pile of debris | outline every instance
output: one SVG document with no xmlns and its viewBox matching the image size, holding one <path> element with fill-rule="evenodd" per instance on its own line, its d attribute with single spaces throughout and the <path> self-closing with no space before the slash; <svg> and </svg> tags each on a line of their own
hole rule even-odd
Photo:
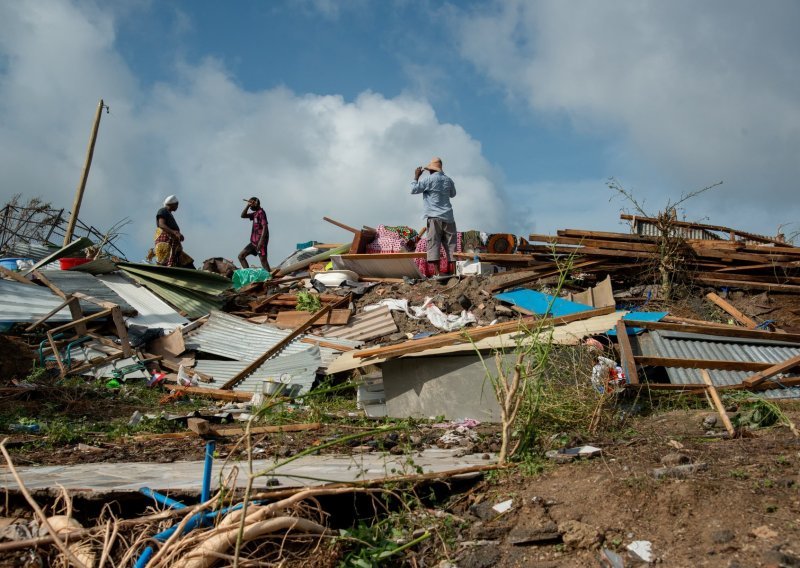
<svg viewBox="0 0 800 568">
<path fill-rule="evenodd" d="M 459 236 L 457 272 L 450 280 L 428 279 L 424 236 L 406 227 L 356 228 L 325 218 L 353 235 L 350 243 L 305 243 L 271 273 L 234 291 L 231 280 L 215 273 L 127 262 L 115 257 L 97 255 L 66 270 L 54 270 L 54 263 L 97 244 L 83 237 L 17 271 L 0 267 L 0 322 L 37 349 L 40 365 L 55 369 L 59 375 L 78 374 L 116 379 L 166 377 L 167 383 L 216 396 L 230 389 L 248 395 L 279 387 L 302 397 L 322 375 L 346 375 L 359 382 L 359 403 L 370 415 L 471 417 L 497 422 L 499 408 L 485 379 L 487 371 L 481 353 L 508 352 L 546 335 L 554 343 L 577 345 L 591 336 L 599 340 L 603 357 L 621 362 L 626 387 L 693 390 L 708 388 L 766 390 L 769 396 L 800 396 L 795 377 L 786 377 L 800 359 L 800 334 L 790 333 L 793 321 L 760 320 L 742 295 L 744 311 L 733 306 L 734 289 L 766 290 L 771 296 L 762 300 L 792 308 L 800 249 L 776 239 L 718 226 L 673 222 L 671 239 L 679 241 L 681 258 L 690 281 L 708 291 L 708 314 L 719 308 L 732 323 L 720 323 L 701 316 L 654 311 L 665 304 L 657 286 L 648 285 L 647 269 L 660 264 L 657 219 L 632 218 L 631 234 L 573 230 L 558 231 L 558 236 L 530 235 L 528 239 L 470 231 Z M 8 241 L 14 251 L 27 243 Z"/>
</svg>

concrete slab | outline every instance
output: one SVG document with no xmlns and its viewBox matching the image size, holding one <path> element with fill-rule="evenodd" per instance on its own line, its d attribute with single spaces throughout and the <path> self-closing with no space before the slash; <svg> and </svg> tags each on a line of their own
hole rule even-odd
<svg viewBox="0 0 800 568">
<path fill-rule="evenodd" d="M 416 468 L 420 467 L 424 473 L 445 471 L 479 465 L 494 464 L 496 456 L 484 460 L 482 454 L 458 456 L 458 450 L 428 449 L 409 455 L 396 456 L 377 452 L 349 455 L 327 455 L 307 456 L 277 467 L 283 460 L 253 460 L 254 472 L 264 472 L 256 484 L 256 489 L 265 489 L 270 479 L 269 488 L 321 485 L 325 483 L 375 479 L 389 476 L 418 473 Z M 200 461 L 167 463 L 91 463 L 68 466 L 23 467 L 17 468 L 27 488 L 32 491 L 45 490 L 61 486 L 71 491 L 88 491 L 98 493 L 137 491 L 141 487 L 146 486 L 161 492 L 180 491 L 200 491 L 204 464 Z M 224 463 L 221 459 L 214 462 L 212 488 L 219 488 L 219 482 L 235 467 L 239 468 L 237 487 L 246 486 L 248 466 L 246 461 Z M 18 488 L 6 466 L 0 469 L 0 483 L 4 489 L 13 490 Z"/>
</svg>

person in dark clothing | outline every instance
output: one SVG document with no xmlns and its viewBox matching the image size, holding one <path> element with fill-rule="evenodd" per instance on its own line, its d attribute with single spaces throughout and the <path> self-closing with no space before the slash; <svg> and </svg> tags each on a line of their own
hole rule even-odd
<svg viewBox="0 0 800 568">
<path fill-rule="evenodd" d="M 259 198 L 251 197 L 247 202 L 245 207 L 241 214 L 241 218 L 251 220 L 252 222 L 250 241 L 237 257 L 243 269 L 249 267 L 246 257 L 250 255 L 255 255 L 259 258 L 261 265 L 265 270 L 270 271 L 270 267 L 268 261 L 267 250 L 269 239 L 269 230 L 267 217 L 264 209 L 261 207 Z"/>
<path fill-rule="evenodd" d="M 147 260 L 155 260 L 157 264 L 163 266 L 195 269 L 193 259 L 183 251 L 183 245 L 184 237 L 173 215 L 178 208 L 179 204 L 178 198 L 174 195 L 169 195 L 164 202 L 164 206 L 156 212 L 156 231 L 154 239 L 154 247 L 149 251 Z"/>
</svg>

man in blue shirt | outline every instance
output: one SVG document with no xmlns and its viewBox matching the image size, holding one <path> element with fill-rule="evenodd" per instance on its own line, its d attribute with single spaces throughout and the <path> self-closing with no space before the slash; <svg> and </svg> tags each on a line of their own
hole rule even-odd
<svg viewBox="0 0 800 568">
<path fill-rule="evenodd" d="M 415 180 L 411 185 L 411 194 L 423 194 L 423 217 L 427 223 L 427 262 L 434 275 L 439 276 L 440 245 L 444 244 L 448 262 L 448 274 L 454 273 L 455 269 L 454 257 L 457 243 L 456 226 L 450 199 L 456 195 L 456 190 L 453 180 L 443 173 L 441 158 L 433 158 L 427 166 L 415 168 Z M 429 171 L 429 176 L 420 181 L 420 177 L 425 170 Z"/>
</svg>

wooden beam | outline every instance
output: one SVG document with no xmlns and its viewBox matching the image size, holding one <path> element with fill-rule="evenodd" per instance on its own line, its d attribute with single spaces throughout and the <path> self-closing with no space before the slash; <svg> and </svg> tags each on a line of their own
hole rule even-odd
<svg viewBox="0 0 800 568">
<path fill-rule="evenodd" d="M 0 275 L 24 284 L 35 285 L 35 283 L 18 273 L 1 266 L 0 267 Z"/>
<path fill-rule="evenodd" d="M 758 327 L 758 323 L 747 316 L 737 309 L 724 299 L 719 296 L 715 293 L 711 292 L 711 293 L 706 294 L 706 298 L 734 318 L 734 319 L 747 328 L 754 329 Z"/>
<path fill-rule="evenodd" d="M 770 367 L 771 363 L 729 360 L 717 360 L 695 359 L 649 356 L 635 356 L 635 361 L 640 365 L 645 366 L 677 368 L 706 369 L 737 371 L 759 371 Z"/>
<path fill-rule="evenodd" d="M 188 387 L 175 384 L 165 384 L 164 387 L 172 392 L 179 391 L 184 392 L 189 395 L 196 396 L 218 400 L 246 402 L 251 401 L 253 393 L 249 392 L 238 392 L 227 390 L 199 387 Z"/>
<path fill-rule="evenodd" d="M 800 277 L 795 277 L 787 276 L 773 272 L 763 275 L 743 274 L 712 272 L 702 272 L 694 275 L 694 277 L 703 277 L 715 279 L 736 281 L 753 282 L 757 282 L 771 284 L 796 284 L 800 285 Z"/>
<path fill-rule="evenodd" d="M 620 351 L 621 362 L 626 374 L 628 381 L 631 385 L 638 385 L 639 381 L 637 369 L 637 363 L 633 353 L 631 344 L 624 321 L 621 319 L 616 325 L 617 338 Z"/>
<path fill-rule="evenodd" d="M 111 315 L 111 309 L 106 309 L 97 313 L 86 316 L 79 319 L 52 329 L 51 332 L 54 334 L 74 327 L 77 328 L 86 323 L 93 320 Z M 82 334 L 86 334 L 85 330 Z"/>
<path fill-rule="evenodd" d="M 25 330 L 27 332 L 31 331 L 40 325 L 67 306 L 70 300 L 65 300 L 46 314 L 28 326 Z"/>
<path fill-rule="evenodd" d="M 562 274 L 562 269 L 558 268 L 542 272 L 539 272 L 504 282 L 495 284 L 487 288 L 487 291 L 491 293 L 510 288 L 520 286 L 539 279 Z M 601 264 L 606 261 L 594 259 L 575 263 L 569 268 L 569 272 L 576 270 L 587 268 Z"/>
<path fill-rule="evenodd" d="M 626 326 L 631 327 L 641 327 L 650 330 L 660 330 L 728 337 L 729 338 L 758 339 L 763 339 L 769 341 L 795 343 L 800 343 L 800 334 L 786 333 L 778 334 L 770 331 L 752 330 L 736 327 L 721 328 L 716 326 L 706 326 L 687 324 L 680 324 L 657 322 L 623 320 Z"/>
<path fill-rule="evenodd" d="M 759 385 L 771 377 L 790 370 L 800 364 L 800 355 L 799 355 L 764 369 L 757 373 L 746 378 L 742 381 L 742 385 L 747 388 L 751 388 Z"/>
<path fill-rule="evenodd" d="M 51 282 L 38 270 L 33 270 L 32 274 L 35 278 L 39 280 L 46 286 L 54 293 L 63 299 L 67 299 L 67 294 Z"/>
<path fill-rule="evenodd" d="M 693 278 L 695 281 L 717 287 L 724 287 L 761 290 L 776 292 L 784 292 L 800 294 L 800 285 L 778 284 L 774 284 L 759 282 L 724 280 L 724 277 L 718 278 L 710 278 L 701 276 Z"/>
<path fill-rule="evenodd" d="M 596 239 L 586 237 L 582 238 L 536 234 L 530 234 L 531 241 L 545 242 L 552 244 L 578 245 L 582 246 L 620 250 L 647 252 L 657 253 L 658 249 L 657 245 L 650 243 L 633 243 L 621 241 L 615 241 Z"/>
<path fill-rule="evenodd" d="M 709 394 L 717 411 L 719 414 L 726 429 L 731 437 L 734 437 L 735 432 L 723 404 L 711 379 L 707 371 L 702 369 L 701 374 L 706 385 Z"/>
<path fill-rule="evenodd" d="M 289 334 L 283 339 L 264 353 L 251 363 L 244 369 L 222 385 L 222 389 L 231 389 L 237 384 L 249 376 L 271 357 L 278 353 L 299 336 L 303 334 L 313 323 L 327 314 L 331 311 L 331 305 L 326 305 L 312 315 L 305 323 Z"/>
<path fill-rule="evenodd" d="M 352 233 L 356 234 L 360 232 L 359 230 L 344 224 L 328 217 L 323 217 L 323 221 L 324 220 L 334 225 Z"/>
<path fill-rule="evenodd" d="M 358 358 L 378 357 L 385 358 L 393 358 L 408 354 L 446 346 L 474 341 L 507 333 L 531 331 L 536 329 L 578 321 L 602 315 L 606 315 L 614 312 L 616 308 L 612 307 L 600 308 L 560 317 L 541 319 L 533 317 L 522 318 L 518 320 L 442 334 L 422 339 L 407 341 L 399 344 L 355 351 L 352 355 Z"/>
<path fill-rule="evenodd" d="M 406 253 L 388 253 L 350 254 L 344 254 L 340 255 L 342 260 L 382 260 L 405 259 L 409 259 L 426 258 L 427 252 L 408 252 Z"/>
</svg>

